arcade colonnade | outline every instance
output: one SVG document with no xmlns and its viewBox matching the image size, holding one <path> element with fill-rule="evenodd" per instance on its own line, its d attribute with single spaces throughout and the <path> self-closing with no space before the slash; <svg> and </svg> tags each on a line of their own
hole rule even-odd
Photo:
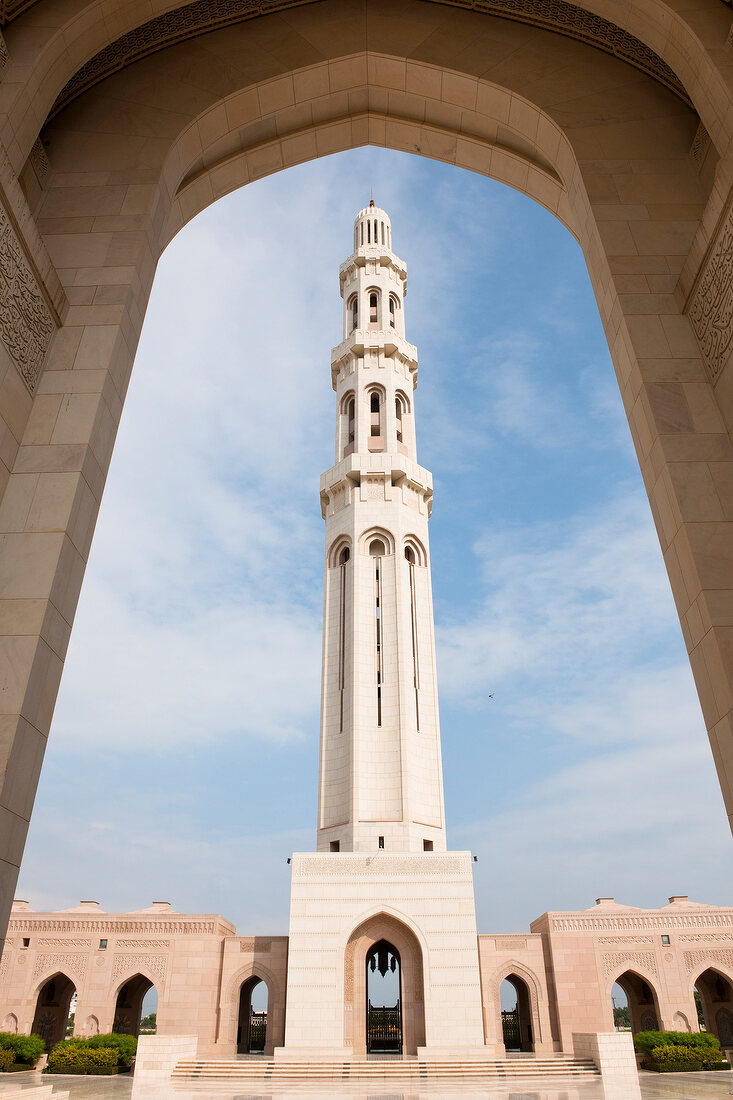
<svg viewBox="0 0 733 1100">
<path fill-rule="evenodd" d="M 26 902 L 15 902 L 0 968 L 0 1030 L 41 1033 L 50 1045 L 63 1036 L 71 993 L 76 992 L 74 1034 L 83 1036 L 117 1029 L 135 1033 L 140 1018 L 128 1006 L 142 986 L 154 985 L 158 993 L 157 1031 L 160 1036 L 197 1036 L 198 1057 L 230 1058 L 251 1048 L 272 1056 L 285 1043 L 289 939 L 281 936 L 239 936 L 231 922 L 213 914 L 180 914 L 162 901 L 137 913 L 107 914 L 93 901 L 56 913 L 33 912 Z M 573 1035 L 583 1029 L 604 1033 L 614 1031 L 612 993 L 616 981 L 627 991 L 633 1032 L 650 1027 L 687 1031 L 699 1030 L 694 990 L 700 989 L 706 1026 L 733 1054 L 733 907 L 720 908 L 675 897 L 659 909 L 642 910 L 602 898 L 586 911 L 544 913 L 527 932 L 478 935 L 478 945 L 484 1041 L 488 1056 L 502 1057 L 505 1049 L 543 1054 L 574 1051 Z M 358 1057 L 367 1051 L 367 961 L 372 947 L 386 940 L 399 953 L 402 1052 L 408 1055 L 425 1048 L 426 1011 L 440 1015 L 441 1005 L 430 994 L 431 983 L 439 977 L 440 961 L 406 920 L 386 911 L 356 921 L 350 931 L 334 937 L 344 1006 L 332 1040 Z M 260 980 L 267 986 L 267 1015 L 261 1044 L 247 1043 L 252 988 Z M 499 987 L 508 976 L 519 992 L 515 1034 L 504 1029 Z"/>
<path fill-rule="evenodd" d="M 177 230 L 215 199 L 270 172 L 340 150 L 370 143 L 444 160 L 517 187 L 555 213 L 582 244 L 611 351 L 686 641 L 728 813 L 733 813 L 733 449 L 731 144 L 733 128 L 731 10 L 720 0 L 530 0 L 509 4 L 501 0 L 202 0 L 172 8 L 162 0 L 3 0 L 0 4 L 0 589 L 0 840 L 1 926 L 5 928 L 82 579 L 156 262 Z M 175 386 L 175 364 L 161 364 Z"/>
</svg>

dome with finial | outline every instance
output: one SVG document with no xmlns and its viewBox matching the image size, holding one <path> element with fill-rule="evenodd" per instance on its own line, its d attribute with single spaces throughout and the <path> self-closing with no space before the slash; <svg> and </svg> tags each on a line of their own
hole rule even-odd
<svg viewBox="0 0 733 1100">
<path fill-rule="evenodd" d="M 391 236 L 391 222 L 388 214 L 382 209 L 375 206 L 372 196 L 369 206 L 363 209 L 356 215 L 354 226 L 354 244 L 355 250 L 361 247 L 374 246 L 383 246 L 391 251 L 392 247 Z"/>
</svg>

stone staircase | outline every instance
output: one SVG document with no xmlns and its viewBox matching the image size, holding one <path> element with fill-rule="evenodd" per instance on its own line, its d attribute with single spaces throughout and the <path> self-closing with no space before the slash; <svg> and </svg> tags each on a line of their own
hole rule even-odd
<svg viewBox="0 0 733 1100">
<path fill-rule="evenodd" d="M 248 1057 L 233 1059 L 193 1059 L 180 1061 L 171 1075 L 174 1081 L 200 1081 L 211 1083 L 218 1081 L 249 1083 L 268 1081 L 315 1081 L 319 1080 L 362 1081 L 368 1080 L 425 1082 L 450 1079 L 457 1080 L 516 1080 L 530 1078 L 586 1078 L 599 1075 L 599 1070 L 591 1060 L 578 1059 L 565 1055 L 527 1055 L 502 1059 L 421 1061 L 413 1057 L 324 1062 L 286 1061 Z"/>
</svg>

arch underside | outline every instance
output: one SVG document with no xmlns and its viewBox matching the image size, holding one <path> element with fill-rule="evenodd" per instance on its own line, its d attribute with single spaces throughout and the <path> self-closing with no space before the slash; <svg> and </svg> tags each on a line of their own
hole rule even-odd
<svg viewBox="0 0 733 1100">
<path fill-rule="evenodd" d="M 285 12 L 319 0 L 269 0 L 266 7 L 258 0 L 196 0 L 192 3 L 175 8 L 146 22 L 109 44 L 81 67 L 62 89 L 48 114 L 50 121 L 76 98 L 115 72 L 171 45 L 266 14 Z M 564 0 L 429 0 L 439 3 L 542 28 L 584 43 L 620 59 L 657 80 L 688 104 L 690 100 L 681 82 L 669 65 L 652 49 L 632 34 L 597 14 Z"/>
</svg>

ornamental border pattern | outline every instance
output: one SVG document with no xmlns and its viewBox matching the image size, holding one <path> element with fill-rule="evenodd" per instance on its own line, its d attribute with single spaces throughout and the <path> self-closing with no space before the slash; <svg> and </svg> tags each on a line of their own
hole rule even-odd
<svg viewBox="0 0 733 1100">
<path fill-rule="evenodd" d="M 638 929 L 643 931 L 658 930 L 665 932 L 671 929 L 717 928 L 726 927 L 733 931 L 733 919 L 728 914 L 719 913 L 703 916 L 684 915 L 645 917 L 632 916 L 628 917 L 581 917 L 561 916 L 550 920 L 550 931 L 567 932 L 585 931 L 590 932 L 618 930 L 628 932 Z"/>
<path fill-rule="evenodd" d="M 184 922 L 162 921 L 158 922 L 114 920 L 105 921 L 96 919 L 87 921 L 79 919 L 60 920 L 44 919 L 36 921 L 30 920 L 11 919 L 8 925 L 8 931 L 53 932 L 121 933 L 194 934 L 211 934 L 232 935 L 230 931 L 217 925 L 213 922 Z"/>
<path fill-rule="evenodd" d="M 53 317 L 34 273 L 26 258 L 25 251 L 4 206 L 0 202 L 0 338 L 31 394 L 35 391 L 42 369 L 44 360 L 56 328 Z"/>
<path fill-rule="evenodd" d="M 403 876 L 432 878 L 447 875 L 455 876 L 464 874 L 463 861 L 453 856 L 434 855 L 428 860 L 424 860 L 420 857 L 392 858 L 385 860 L 378 856 L 363 856 L 341 861 L 337 861 L 327 855 L 322 857 L 312 857 L 305 861 L 296 862 L 293 871 L 293 879 L 311 878 L 324 876 L 328 879 L 346 877 L 351 878 L 366 875 L 378 875 L 388 879 L 398 878 Z"/>
<path fill-rule="evenodd" d="M 105 47 L 81 67 L 65 85 L 51 108 L 47 121 L 51 120 L 76 98 L 98 83 L 129 65 L 154 53 L 189 39 L 262 16 L 306 5 L 315 0 L 194 0 L 193 3 L 170 10 L 129 31 Z M 602 17 L 562 0 L 428 0 L 428 1 L 538 27 L 590 45 L 636 68 L 659 82 L 690 106 L 690 101 L 683 86 L 670 66 L 653 50 L 629 32 Z M 7 6 L 13 0 L 3 0 Z"/>
<path fill-rule="evenodd" d="M 714 236 L 701 266 L 687 305 L 687 312 L 702 352 L 712 383 L 716 381 L 729 358 L 733 343 L 733 203 L 729 200 L 728 207 Z"/>
</svg>

